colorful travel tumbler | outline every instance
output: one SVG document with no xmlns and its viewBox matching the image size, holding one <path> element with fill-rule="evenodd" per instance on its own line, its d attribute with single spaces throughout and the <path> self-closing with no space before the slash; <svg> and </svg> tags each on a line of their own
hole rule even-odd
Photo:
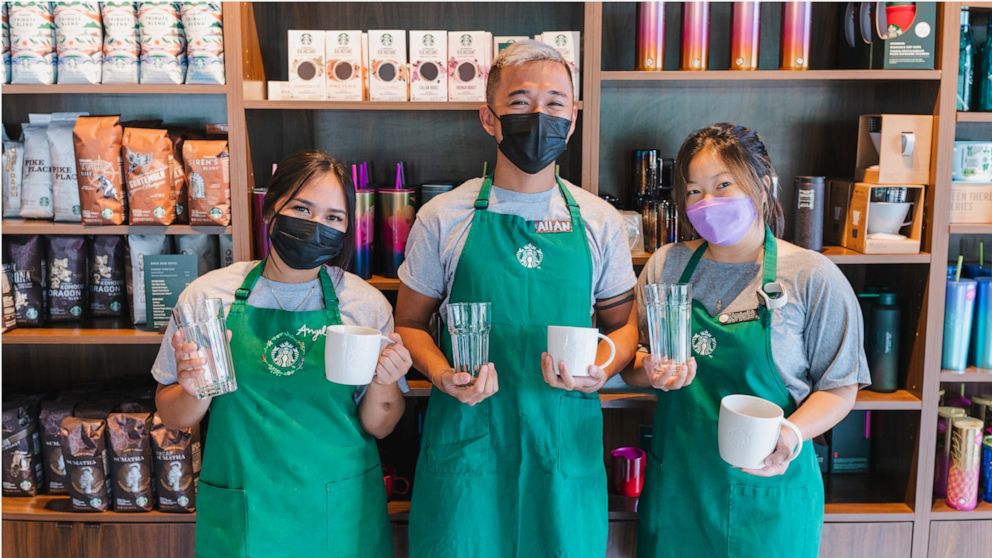
<svg viewBox="0 0 992 558">
<path fill-rule="evenodd" d="M 943 341 L 942 368 L 947 370 L 964 371 L 967 365 L 968 350 L 971 334 L 976 294 L 976 281 L 971 279 L 962 279 L 958 281 L 948 280 L 945 301 L 944 337 Z"/>
<path fill-rule="evenodd" d="M 759 29 L 760 12 L 759 3 L 755 1 L 733 2 L 731 45 L 731 70 L 750 71 L 758 69 Z"/>
<path fill-rule="evenodd" d="M 378 237 L 379 241 L 378 257 L 380 274 L 390 278 L 397 278 L 398 269 L 404 260 L 405 250 L 409 232 L 414 220 L 415 212 L 413 201 L 414 191 L 409 189 L 381 189 L 376 192 L 378 198 L 376 202 L 379 225 Z"/>
<path fill-rule="evenodd" d="M 681 56 L 681 69 L 687 71 L 703 71 L 707 69 L 708 63 L 709 29 L 709 2 L 705 1 L 683 3 L 682 51 Z"/>
<path fill-rule="evenodd" d="M 982 429 L 983 425 L 980 420 L 968 417 L 964 417 L 953 420 L 953 431 L 950 468 L 948 473 L 947 500 L 948 506 L 961 511 L 969 511 L 975 509 L 978 502 L 982 447 L 983 439 Z"/>
<path fill-rule="evenodd" d="M 637 56 L 636 71 L 663 71 L 664 53 L 664 2 L 640 2 L 637 6 Z"/>
<path fill-rule="evenodd" d="M 356 194 L 355 217 L 355 251 L 353 261 L 353 272 L 364 279 L 372 278 L 374 265 L 373 254 L 375 234 L 375 192 L 371 190 L 358 190 Z"/>
<path fill-rule="evenodd" d="M 809 69 L 809 53 L 810 43 L 812 2 L 808 1 L 800 2 L 785 2 L 783 6 L 781 47 L 781 70 L 805 71 Z"/>
<path fill-rule="evenodd" d="M 992 277 L 979 277 L 975 279 L 976 285 L 976 294 L 972 328 L 971 349 L 971 364 L 979 368 L 992 369 L 992 322 L 992 283 Z"/>
</svg>

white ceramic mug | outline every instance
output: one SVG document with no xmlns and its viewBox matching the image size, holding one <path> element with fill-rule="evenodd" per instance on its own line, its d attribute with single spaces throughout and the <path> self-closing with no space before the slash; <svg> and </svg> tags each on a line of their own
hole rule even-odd
<svg viewBox="0 0 992 558">
<path fill-rule="evenodd" d="M 326 327 L 325 340 L 325 376 L 327 380 L 338 384 L 359 386 L 369 384 L 374 376 L 383 342 L 394 343 L 391 339 L 383 335 L 376 329 L 357 326 L 335 325 Z"/>
<path fill-rule="evenodd" d="M 595 328 L 572 327 L 566 326 L 548 326 L 547 351 L 552 357 L 556 372 L 559 362 L 564 361 L 568 372 L 572 377 L 589 376 L 589 367 L 595 365 L 599 339 L 605 340 L 610 348 L 610 355 L 606 362 L 598 365 L 603 369 L 612 363 L 616 354 L 616 350 L 614 342 Z"/>
<path fill-rule="evenodd" d="M 750 469 L 762 469 L 764 461 L 776 448 L 783 425 L 793 430 L 799 442 L 788 460 L 793 461 L 802 451 L 802 434 L 796 425 L 785 419 L 783 410 L 775 404 L 761 398 L 747 395 L 728 395 L 721 400 L 719 420 L 719 452 L 722 459 L 735 467 Z"/>
<path fill-rule="evenodd" d="M 871 202 L 870 207 L 867 226 L 867 231 L 869 235 L 878 233 L 893 234 L 898 234 L 900 229 L 905 226 L 910 225 L 913 221 L 904 222 L 912 206 L 912 202 L 895 203 L 879 202 Z"/>
</svg>

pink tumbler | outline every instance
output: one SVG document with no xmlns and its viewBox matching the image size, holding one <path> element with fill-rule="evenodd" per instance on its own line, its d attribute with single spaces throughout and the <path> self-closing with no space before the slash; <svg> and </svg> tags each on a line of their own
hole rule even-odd
<svg viewBox="0 0 992 558">
<path fill-rule="evenodd" d="M 615 493 L 621 495 L 629 497 L 639 497 L 643 489 L 647 458 L 645 451 L 639 448 L 628 447 L 614 449 L 611 454 L 613 460 L 612 473 L 613 488 Z"/>
</svg>

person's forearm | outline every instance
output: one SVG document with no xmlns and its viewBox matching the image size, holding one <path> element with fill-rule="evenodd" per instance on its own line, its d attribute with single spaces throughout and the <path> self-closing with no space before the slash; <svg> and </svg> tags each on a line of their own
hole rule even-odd
<svg viewBox="0 0 992 558">
<path fill-rule="evenodd" d="M 159 385 L 156 392 L 156 408 L 164 424 L 169 428 L 180 429 L 196 426 L 205 415 L 211 402 L 210 398 L 200 400 L 190 395 L 178 384 Z"/>
<path fill-rule="evenodd" d="M 635 351 L 634 357 L 631 363 L 621 371 L 621 375 L 625 383 L 634 387 L 651 387 L 649 379 L 643 368 L 643 361 L 649 354 L 645 352 Z"/>
<path fill-rule="evenodd" d="M 405 345 L 411 353 L 414 367 L 426 375 L 431 381 L 436 383 L 435 377 L 445 370 L 450 369 L 450 365 L 447 359 L 435 343 L 431 335 L 422 329 L 411 327 L 398 327 L 394 329 L 401 337 Z"/>
<path fill-rule="evenodd" d="M 804 441 L 817 437 L 832 428 L 847 416 L 854 406 L 857 396 L 858 386 L 853 385 L 838 388 L 813 392 L 806 400 L 789 418 L 803 433 Z"/>
<path fill-rule="evenodd" d="M 616 349 L 615 359 L 610 366 L 604 368 L 607 378 L 611 377 L 626 368 L 636 353 L 639 333 L 636 324 L 627 323 L 606 335 L 614 342 Z M 596 363 L 605 362 L 610 353 L 610 348 L 605 341 L 601 341 L 598 347 Z"/>
<path fill-rule="evenodd" d="M 397 384 L 383 385 L 373 381 L 369 386 L 360 404 L 359 413 L 361 422 L 364 430 L 374 437 L 382 439 L 391 433 L 401 418 L 405 408 L 405 401 L 402 393 Z"/>
</svg>

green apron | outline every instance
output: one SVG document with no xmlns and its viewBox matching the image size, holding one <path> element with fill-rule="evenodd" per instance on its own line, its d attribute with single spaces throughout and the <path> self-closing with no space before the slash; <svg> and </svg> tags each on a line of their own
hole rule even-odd
<svg viewBox="0 0 992 558">
<path fill-rule="evenodd" d="M 499 375 L 499 392 L 475 406 L 469 406 L 434 388 L 431 394 L 417 470 L 409 525 L 411 557 L 600 557 L 605 555 L 608 523 L 602 416 L 598 395 L 553 389 L 544 382 L 540 366 L 541 355 L 546 349 L 547 325 L 591 326 L 592 265 L 588 242 L 578 205 L 559 179 L 557 184 L 570 212 L 569 222 L 528 222 L 520 217 L 487 211 L 493 181 L 487 176 L 476 201 L 474 217 L 455 274 L 449 302 L 492 302 L 493 314 L 489 356 Z M 450 338 L 445 333 L 442 346 L 451 360 Z"/>
<path fill-rule="evenodd" d="M 250 307 L 246 302 L 264 267 L 264 260 L 247 275 L 228 314 L 227 326 L 233 333 L 231 343 L 239 390 L 216 398 L 210 407 L 210 426 L 198 491 L 196 551 L 198 557 L 392 557 L 391 533 L 383 479 L 375 441 L 362 430 L 353 398 L 354 388 L 329 382 L 324 378 L 324 327 L 341 323 L 337 297 L 327 271 L 322 267 L 319 276 L 326 309 L 300 312 Z"/>
<path fill-rule="evenodd" d="M 644 492 L 640 500 L 638 554 L 640 558 L 700 556 L 811 558 L 817 557 L 824 506 L 822 479 L 811 441 L 805 442 L 802 452 L 783 476 L 763 478 L 750 475 L 728 465 L 719 456 L 717 439 L 720 402 L 725 395 L 746 394 L 761 397 L 781 406 L 788 417 L 797 407 L 778 373 L 771 352 L 771 310 L 759 305 L 757 319 L 723 326 L 720 317 L 712 318 L 697 300 L 692 303 L 693 352 L 698 365 L 696 380 L 685 389 L 658 394 L 653 439 Z M 777 244 L 770 230 L 766 230 L 762 286 L 775 281 Z M 689 282 L 708 245 L 704 243 L 694 253 L 679 282 Z"/>
</svg>

